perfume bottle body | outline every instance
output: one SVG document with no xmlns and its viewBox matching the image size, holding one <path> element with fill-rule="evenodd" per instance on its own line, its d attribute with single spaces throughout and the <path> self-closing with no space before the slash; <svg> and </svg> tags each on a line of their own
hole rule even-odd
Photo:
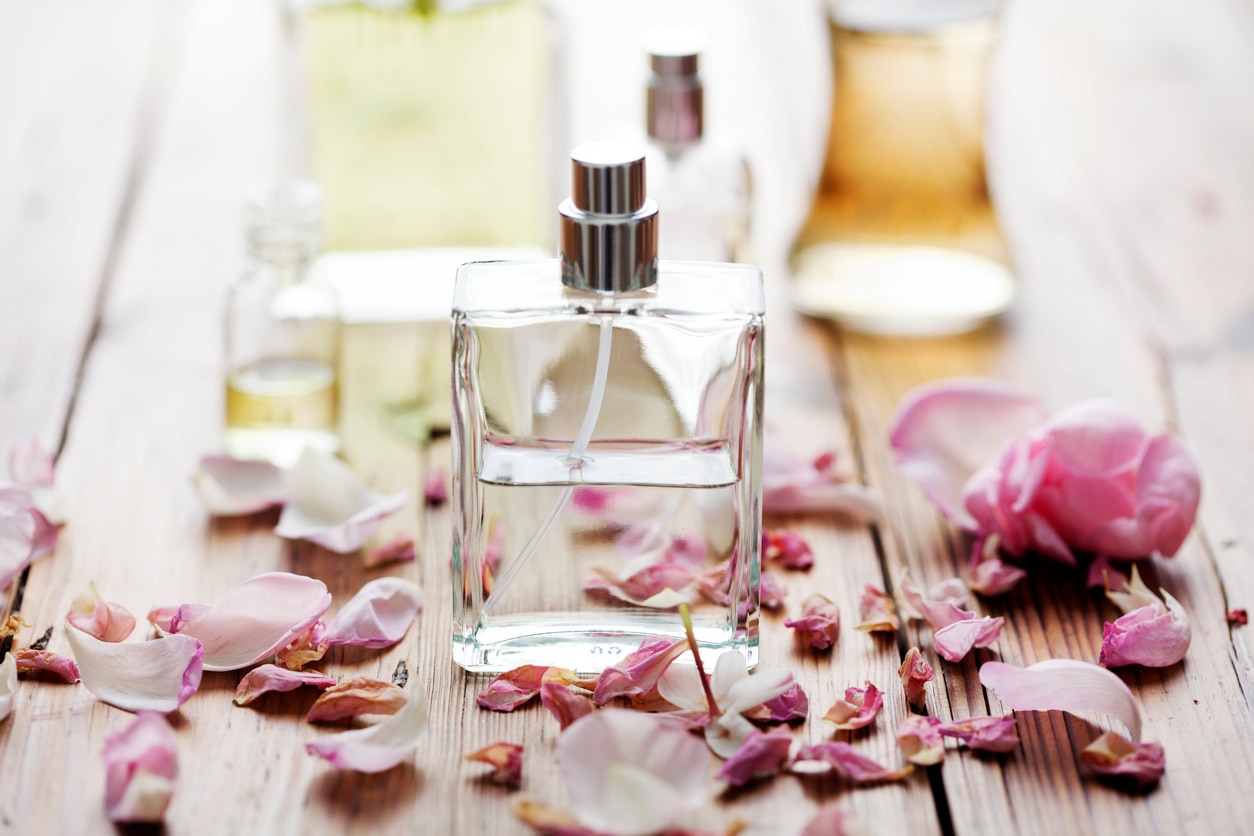
<svg viewBox="0 0 1254 836">
<path fill-rule="evenodd" d="M 593 673 L 615 663 L 649 637 L 685 635 L 677 605 L 690 604 L 696 638 L 710 656 L 737 650 L 754 663 L 757 657 L 763 320 L 760 272 L 746 265 L 662 263 L 655 286 L 629 293 L 597 294 L 564 287 L 556 261 L 464 265 L 459 275 L 454 304 L 454 658 L 476 672 L 503 670 L 522 664 L 547 664 Z"/>
</svg>

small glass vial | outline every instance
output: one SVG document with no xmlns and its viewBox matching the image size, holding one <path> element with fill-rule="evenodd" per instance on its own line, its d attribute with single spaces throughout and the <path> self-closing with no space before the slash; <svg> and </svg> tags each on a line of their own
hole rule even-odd
<svg viewBox="0 0 1254 836">
<path fill-rule="evenodd" d="M 659 230 L 659 252 L 668 259 L 726 262 L 745 260 L 748 252 L 750 205 L 750 178 L 748 165 L 743 155 L 731 147 L 707 141 L 704 129 L 704 87 L 699 71 L 701 40 L 697 33 L 677 28 L 651 32 L 648 47 L 651 72 L 647 86 L 646 121 L 648 140 L 648 190 L 666 221 Z"/>
<path fill-rule="evenodd" d="M 337 365 L 340 333 L 338 307 L 332 289 L 311 278 L 311 269 L 320 250 L 322 234 L 322 190 L 310 181 L 294 181 L 252 192 L 246 201 L 246 231 L 249 261 L 247 269 L 231 288 L 226 321 L 226 449 L 237 458 L 267 460 L 284 467 L 295 463 L 306 445 L 335 453 L 340 447 L 337 429 Z"/>
<path fill-rule="evenodd" d="M 615 143 L 593 143 L 573 151 L 573 196 L 561 204 L 561 259 L 465 264 L 458 271 L 453 307 L 454 581 L 454 660 L 471 671 L 501 671 L 523 664 L 556 665 L 592 674 L 621 660 L 649 637 L 684 637 L 678 603 L 690 604 L 696 638 L 711 660 L 730 650 L 757 661 L 761 516 L 761 434 L 763 351 L 763 290 L 760 270 L 748 265 L 657 261 L 658 206 L 645 197 L 644 149 Z"/>
</svg>

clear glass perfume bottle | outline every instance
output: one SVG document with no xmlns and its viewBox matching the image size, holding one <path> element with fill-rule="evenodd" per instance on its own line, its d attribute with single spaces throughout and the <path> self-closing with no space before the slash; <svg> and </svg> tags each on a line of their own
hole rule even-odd
<svg viewBox="0 0 1254 836">
<path fill-rule="evenodd" d="M 700 36 L 688 30 L 668 29 L 652 32 L 648 46 L 651 72 L 647 86 L 648 190 L 666 221 L 659 230 L 659 252 L 667 258 L 723 262 L 747 259 L 750 209 L 750 176 L 746 158 L 731 145 L 707 141 L 704 129 L 704 84 L 699 74 Z"/>
<path fill-rule="evenodd" d="M 310 181 L 295 181 L 252 192 L 245 206 L 249 266 L 230 289 L 226 327 L 226 451 L 239 458 L 268 460 L 284 466 L 293 464 L 307 445 L 335 453 L 340 446 L 337 428 L 337 362 L 340 338 L 338 308 L 332 289 L 311 277 L 311 268 L 320 249 L 322 233 L 322 190 Z"/>
<path fill-rule="evenodd" d="M 592 673 L 618 661 L 648 637 L 685 635 L 677 603 L 690 603 L 696 637 L 712 658 L 731 650 L 757 660 L 760 549 L 763 304 L 761 273 L 749 265 L 657 261 L 657 206 L 645 197 L 643 151 L 612 143 L 596 143 L 575 149 L 573 196 L 561 204 L 561 259 L 470 263 L 458 272 L 453 309 L 454 373 L 454 659 L 471 671 L 500 671 L 522 664 L 556 665 Z"/>
</svg>

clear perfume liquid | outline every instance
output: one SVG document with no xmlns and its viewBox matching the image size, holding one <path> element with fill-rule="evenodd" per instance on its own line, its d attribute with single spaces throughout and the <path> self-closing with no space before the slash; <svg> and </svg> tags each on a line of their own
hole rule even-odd
<svg viewBox="0 0 1254 836">
<path fill-rule="evenodd" d="M 339 449 L 339 438 L 336 430 L 337 392 L 335 370 L 327 363 L 304 359 L 267 359 L 243 366 L 228 375 L 226 390 L 226 446 L 229 454 L 238 458 L 269 460 L 281 466 L 293 465 L 307 445 L 333 453 Z"/>
</svg>

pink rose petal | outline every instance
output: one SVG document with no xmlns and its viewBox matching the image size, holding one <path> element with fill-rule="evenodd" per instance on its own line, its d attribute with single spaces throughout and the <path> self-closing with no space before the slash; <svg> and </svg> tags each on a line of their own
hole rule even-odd
<svg viewBox="0 0 1254 836">
<path fill-rule="evenodd" d="M 1167 604 L 1148 605 L 1126 614 L 1115 621 L 1104 623 L 1099 663 L 1107 667 L 1137 664 L 1149 667 L 1168 667 L 1182 661 L 1191 643 L 1191 626 L 1183 607 L 1169 594 L 1164 592 Z"/>
<path fill-rule="evenodd" d="M 16 661 L 11 653 L 6 653 L 4 658 L 0 663 L 0 721 L 6 719 L 13 712 L 18 684 Z"/>
<path fill-rule="evenodd" d="M 326 689 L 312 705 L 306 717 L 307 722 L 333 722 L 363 715 L 388 715 L 397 713 L 407 705 L 408 700 L 403 689 L 393 683 L 357 676 L 348 678 Z"/>
<path fill-rule="evenodd" d="M 717 777 L 733 786 L 742 786 L 757 778 L 776 775 L 787 761 L 793 741 L 792 733 L 785 727 L 781 726 L 765 733 L 757 731 L 750 734 L 736 751 L 724 764 Z"/>
<path fill-rule="evenodd" d="M 834 723 L 837 731 L 849 731 L 865 727 L 874 721 L 883 704 L 882 693 L 869 681 L 865 681 L 865 688 L 851 687 L 846 690 L 844 699 L 836 702 L 826 713 L 822 719 Z"/>
<path fill-rule="evenodd" d="M 764 442 L 763 467 L 763 513 L 789 515 L 819 513 L 843 513 L 860 519 L 877 520 L 883 517 L 882 503 L 877 493 L 865 486 L 852 481 L 836 467 L 834 453 L 824 453 L 810 461 L 804 461 L 787 452 L 775 434 L 767 432 Z"/>
<path fill-rule="evenodd" d="M 1007 593 L 1027 575 L 1025 569 L 1005 563 L 996 556 L 999 551 L 998 543 L 1000 538 L 994 534 L 977 541 L 973 549 L 973 560 L 977 561 L 971 567 L 971 589 L 981 596 L 993 597 Z"/>
<path fill-rule="evenodd" d="M 928 716 L 910 715 L 899 727 L 896 735 L 898 744 L 908 762 L 920 766 L 931 766 L 943 762 L 945 754 L 944 743 L 939 727 L 941 722 L 938 718 Z"/>
<path fill-rule="evenodd" d="M 898 673 L 906 694 L 909 704 L 918 707 L 924 706 L 926 699 L 925 683 L 933 679 L 934 673 L 932 667 L 923 659 L 922 655 L 917 647 L 911 647 L 899 667 Z"/>
<path fill-rule="evenodd" d="M 476 701 L 480 707 L 495 711 L 510 712 L 539 694 L 544 683 L 575 684 L 583 684 L 571 670 L 549 666 L 523 665 L 500 674 L 477 696 Z"/>
<path fill-rule="evenodd" d="M 815 649 L 823 650 L 832 647 L 836 642 L 839 635 L 840 615 L 839 608 L 824 596 L 816 594 L 811 596 L 804 602 L 801 617 L 794 619 L 789 619 L 784 622 L 785 626 L 797 630 L 799 635 Z"/>
<path fill-rule="evenodd" d="M 74 660 L 49 651 L 42 651 L 25 648 L 17 651 L 13 654 L 17 665 L 18 673 L 28 673 L 38 671 L 46 671 L 55 675 L 70 683 L 79 682 L 81 678 L 79 670 Z"/>
<path fill-rule="evenodd" d="M 594 707 L 589 699 L 577 695 L 571 691 L 569 686 L 560 682 L 543 682 L 540 689 L 540 696 L 543 705 L 558 721 L 562 731 L 577 720 L 593 711 Z"/>
<path fill-rule="evenodd" d="M 200 642 L 191 636 L 175 635 L 151 641 L 115 643 L 104 642 L 68 626 L 66 633 L 85 687 L 100 700 L 127 711 L 155 711 L 166 714 L 177 709 L 199 688 L 203 666 L 204 653 Z"/>
<path fill-rule="evenodd" d="M 494 767 L 493 780 L 499 783 L 516 785 L 521 782 L 523 761 L 522 760 L 523 746 L 507 742 L 496 742 L 465 757 L 467 761 L 486 763 Z"/>
<path fill-rule="evenodd" d="M 795 532 L 786 530 L 764 530 L 763 536 L 762 559 L 773 561 L 784 567 L 792 569 L 808 569 L 813 566 L 814 558 L 808 542 L 800 535 Z"/>
<path fill-rule="evenodd" d="M 411 695 L 403 708 L 375 725 L 321 737 L 306 745 L 307 752 L 322 758 L 337 768 L 369 773 L 376 773 L 391 769 L 410 759 L 426 731 L 428 714 L 425 695 L 420 691 Z"/>
<path fill-rule="evenodd" d="M 696 577 L 696 571 L 688 566 L 675 563 L 660 563 L 647 566 L 626 577 L 620 577 L 600 569 L 600 576 L 585 583 L 584 590 L 591 594 L 607 594 L 619 600 L 639 606 L 663 609 L 676 606 L 680 603 L 690 603 L 693 597 L 688 588 Z"/>
<path fill-rule="evenodd" d="M 1133 694 L 1118 676 L 1103 668 L 1090 663 L 1066 659 L 1051 659 L 1023 668 L 1000 662 L 987 662 L 980 669 L 980 682 L 993 692 L 1002 703 L 1012 710 L 1086 712 L 1097 712 L 1113 717 L 1127 728 L 1133 740 L 1138 742 L 1141 732 L 1140 710 Z"/>
<path fill-rule="evenodd" d="M 424 483 L 424 501 L 428 507 L 437 507 L 444 504 L 448 500 L 447 481 L 447 475 L 444 468 L 432 466 L 427 472 Z"/>
<path fill-rule="evenodd" d="M 148 612 L 146 619 L 159 634 L 164 635 L 174 632 L 173 627 L 174 618 L 179 617 L 179 613 L 189 607 L 198 605 L 162 605 L 153 608 Z M 211 608 L 207 605 L 199 605 L 204 611 Z"/>
<path fill-rule="evenodd" d="M 165 717 L 159 713 L 145 711 L 138 713 L 126 728 L 109 736 L 104 744 L 103 757 L 106 778 L 105 801 L 107 818 L 113 822 L 146 823 L 161 822 L 173 793 L 178 775 L 177 750 L 173 731 Z"/>
<path fill-rule="evenodd" d="M 414 561 L 417 556 L 416 546 L 412 535 L 402 531 L 396 533 L 391 539 L 386 542 L 369 549 L 363 559 L 363 565 L 367 568 L 373 568 L 390 563 Z"/>
<path fill-rule="evenodd" d="M 970 619 L 955 622 L 935 632 L 933 638 L 933 646 L 937 653 L 950 662 L 958 662 L 963 658 L 975 647 L 988 647 L 997 639 L 1004 625 L 1004 619 L 1000 617 L 995 618 L 985 617 L 981 619 Z"/>
<path fill-rule="evenodd" d="M 760 710 L 746 713 L 752 719 L 778 723 L 804 719 L 808 716 L 809 700 L 807 695 L 798 683 L 794 683 L 786 692 L 763 703 Z"/>
<path fill-rule="evenodd" d="M 975 613 L 964 609 L 951 600 L 940 601 L 926 596 L 911 582 L 904 571 L 898 584 L 904 604 L 901 611 L 909 617 L 926 620 L 935 631 L 957 622 L 975 618 Z M 965 594 L 965 585 L 962 590 Z"/>
<path fill-rule="evenodd" d="M 59 531 L 65 521 L 62 509 L 62 499 L 55 488 L 54 459 L 34 437 L 17 441 L 10 450 L 9 463 L 10 479 L 29 492 L 29 508 L 34 527 L 29 558 L 32 562 L 54 551 Z M 0 589 L 7 585 L 0 582 Z"/>
<path fill-rule="evenodd" d="M 1088 588 L 1092 589 L 1119 590 L 1129 583 L 1129 576 L 1126 570 L 1128 563 L 1123 561 L 1117 562 L 1113 560 L 1107 555 L 1096 555 L 1089 567 L 1087 581 Z"/>
<path fill-rule="evenodd" d="M 1020 742 L 1016 732 L 1016 721 L 1012 715 L 997 717 L 974 717 L 962 720 L 943 723 L 938 727 L 940 734 L 958 739 L 974 750 L 1001 753 L 1012 751 L 1018 747 Z"/>
<path fill-rule="evenodd" d="M 419 612 L 423 603 L 421 590 L 413 582 L 397 577 L 386 577 L 369 581 L 358 592 L 336 615 L 329 623 L 319 645 L 323 647 L 346 645 L 380 648 L 394 644 L 403 638 Z"/>
<path fill-rule="evenodd" d="M 892 598 L 884 592 L 871 584 L 866 584 L 860 602 L 860 622 L 854 629 L 870 632 L 896 632 L 900 627 L 900 623 L 895 612 Z"/>
<path fill-rule="evenodd" d="M 204 456 L 193 480 L 203 502 L 210 513 L 219 516 L 232 516 L 252 514 L 285 504 L 288 493 L 282 469 L 268 462 L 235 459 L 227 456 Z"/>
<path fill-rule="evenodd" d="M 78 596 L 72 601 L 70 611 L 66 614 L 67 623 L 100 640 L 110 642 L 121 642 L 133 632 L 137 619 L 121 605 L 101 600 L 92 583 L 88 592 Z"/>
<path fill-rule="evenodd" d="M 854 783 L 861 783 L 898 780 L 909 774 L 914 766 L 908 765 L 901 769 L 891 770 L 868 757 L 859 753 L 849 744 L 843 741 L 829 741 L 802 748 L 798 754 L 793 769 L 799 772 L 811 772 L 810 763 L 823 764 Z"/>
<path fill-rule="evenodd" d="M 1152 742 L 1134 743 L 1109 730 L 1080 751 L 1079 760 L 1094 773 L 1104 776 L 1129 778 L 1139 789 L 1151 786 L 1159 781 L 1165 770 L 1165 755 L 1162 745 Z"/>
<path fill-rule="evenodd" d="M 773 573 L 763 570 L 760 574 L 760 605 L 764 608 L 773 610 L 781 607 L 788 590 L 781 584 Z"/>
<path fill-rule="evenodd" d="M 274 533 L 288 539 L 304 539 L 341 554 L 357 551 L 376 533 L 384 518 L 401 509 L 407 498 L 406 492 L 385 496 L 371 489 L 355 475 L 345 463 L 329 454 L 307 447 L 298 462 L 286 475 L 289 497 Z"/>
<path fill-rule="evenodd" d="M 247 667 L 268 658 L 306 630 L 325 613 L 332 600 L 323 582 L 308 577 L 282 572 L 272 572 L 250 578 L 228 591 L 219 603 L 213 606 L 185 605 L 171 621 L 171 629 L 176 633 L 200 639 L 204 646 L 205 671 L 225 671 Z"/>
<path fill-rule="evenodd" d="M 651 691 L 674 660 L 689 648 L 685 640 L 673 640 L 661 637 L 645 638 L 639 648 L 614 665 L 603 670 L 598 680 L 593 697 L 595 704 L 601 707 L 613 699 L 621 697 L 640 697 Z"/>
<path fill-rule="evenodd" d="M 251 703 L 262 695 L 269 692 L 287 692 L 305 685 L 321 689 L 326 689 L 337 684 L 334 678 L 315 671 L 295 671 L 272 664 L 264 664 L 250 671 L 242 678 L 236 690 L 234 703 L 241 706 Z"/>
<path fill-rule="evenodd" d="M 30 493 L 26 488 L 18 485 L 0 483 L 0 591 L 4 590 L 33 561 L 36 545 L 38 524 Z"/>
</svg>

